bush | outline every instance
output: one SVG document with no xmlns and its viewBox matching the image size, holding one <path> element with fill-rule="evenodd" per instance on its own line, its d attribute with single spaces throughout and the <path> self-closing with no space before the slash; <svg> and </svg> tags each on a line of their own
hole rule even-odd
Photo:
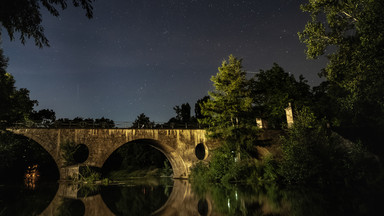
<svg viewBox="0 0 384 216">
<path fill-rule="evenodd" d="M 77 149 L 76 147 L 77 147 L 76 143 L 72 142 L 67 140 L 60 145 L 61 155 L 64 160 L 64 166 L 69 166 L 73 165 L 77 163 L 75 160 L 74 155 Z"/>
<path fill-rule="evenodd" d="M 348 184 L 369 178 L 374 179 L 372 175 L 375 171 L 380 173 L 380 169 L 377 161 L 375 162 L 372 157 L 367 157 L 368 153 L 361 144 L 349 142 L 327 128 L 323 122 L 316 119 L 313 113 L 308 109 L 304 108 L 297 116 L 294 126 L 289 130 L 287 136 L 281 138 L 283 159 L 282 158 L 280 173 L 287 184 L 315 184 L 319 185 L 340 184 Z"/>
</svg>

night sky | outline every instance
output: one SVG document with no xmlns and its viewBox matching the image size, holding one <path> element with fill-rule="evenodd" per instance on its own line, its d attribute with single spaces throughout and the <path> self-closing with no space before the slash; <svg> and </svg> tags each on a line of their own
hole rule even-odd
<svg viewBox="0 0 384 216">
<path fill-rule="evenodd" d="M 307 60 L 304 51 L 306 46 L 300 43 L 296 32 L 302 31 L 310 15 L 300 11 L 299 5 L 305 0 L 131 0 L 97 0 L 94 5 L 94 18 L 90 20 L 85 17 L 85 12 L 79 8 L 70 7 L 62 12 L 59 18 L 52 16 L 43 10 L 43 25 L 51 46 L 40 49 L 34 45 L 34 40 L 29 40 L 24 46 L 18 40 L 10 42 L 4 28 L 2 43 L 5 55 L 10 58 L 8 70 L 15 78 L 17 87 L 30 89 L 30 98 L 40 101 L 37 109 L 54 109 L 58 118 L 73 118 L 77 116 L 95 118 L 105 117 L 117 121 L 133 121 L 141 113 L 145 113 L 152 121 L 161 122 L 167 121 L 176 114 L 172 107 L 188 102 L 193 108 L 196 101 L 205 96 L 212 87 L 210 77 L 216 74 L 222 61 L 231 54 L 243 59 L 244 69 L 250 72 L 270 69 L 275 62 L 297 77 L 302 73 L 312 86 L 319 84 L 318 72 L 325 66 L 325 60 Z"/>
</svg>

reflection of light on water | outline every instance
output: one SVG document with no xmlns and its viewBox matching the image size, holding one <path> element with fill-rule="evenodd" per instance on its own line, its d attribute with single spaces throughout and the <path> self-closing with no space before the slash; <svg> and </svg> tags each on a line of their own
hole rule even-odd
<svg viewBox="0 0 384 216">
<path fill-rule="evenodd" d="M 40 175 L 39 176 L 38 165 L 36 164 L 32 166 L 28 166 L 27 170 L 25 174 L 24 179 L 25 184 L 28 189 L 32 189 L 32 190 L 36 189 L 36 185 Z"/>
</svg>

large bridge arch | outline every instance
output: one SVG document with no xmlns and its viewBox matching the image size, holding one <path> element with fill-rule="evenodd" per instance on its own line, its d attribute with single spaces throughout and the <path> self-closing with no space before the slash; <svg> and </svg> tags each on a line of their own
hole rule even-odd
<svg viewBox="0 0 384 216">
<path fill-rule="evenodd" d="M 59 168 L 63 167 L 64 161 L 61 156 L 60 147 L 64 142 L 69 141 L 79 144 L 83 144 L 87 146 L 89 151 L 89 155 L 86 161 L 82 165 L 101 167 L 108 158 L 116 149 L 129 142 L 142 139 L 156 140 L 155 147 L 161 150 L 166 156 L 170 160 L 175 178 L 188 178 L 191 166 L 200 160 L 195 156 L 195 147 L 199 144 L 203 143 L 206 148 L 207 153 L 219 144 L 212 142 L 208 142 L 205 136 L 205 130 L 171 129 L 9 129 L 12 133 L 20 134 L 32 139 L 44 147 L 52 156 Z M 64 171 L 60 169 L 61 178 L 65 178 Z"/>
<path fill-rule="evenodd" d="M 159 140 L 149 139 L 138 139 L 123 143 L 121 145 L 117 145 L 115 149 L 111 149 L 112 151 L 113 152 L 108 152 L 105 156 L 107 157 L 103 157 L 101 161 L 100 162 L 102 168 L 106 162 L 112 155 L 115 152 L 119 149 L 126 145 L 130 145 L 131 144 L 136 143 L 140 145 L 148 145 L 157 150 L 161 152 L 168 160 L 169 161 L 175 176 L 179 176 L 186 172 L 187 168 L 185 163 L 183 159 L 180 155 L 176 153 L 177 151 L 169 146 L 163 143 Z"/>
</svg>

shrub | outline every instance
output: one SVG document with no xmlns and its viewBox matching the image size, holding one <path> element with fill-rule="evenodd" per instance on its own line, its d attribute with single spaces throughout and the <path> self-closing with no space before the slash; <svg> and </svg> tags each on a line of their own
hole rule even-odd
<svg viewBox="0 0 384 216">
<path fill-rule="evenodd" d="M 73 165 L 77 163 L 75 160 L 74 155 L 77 149 L 77 147 L 76 143 L 72 142 L 67 140 L 60 145 L 61 155 L 64 160 L 64 166 L 68 166 Z"/>
</svg>

